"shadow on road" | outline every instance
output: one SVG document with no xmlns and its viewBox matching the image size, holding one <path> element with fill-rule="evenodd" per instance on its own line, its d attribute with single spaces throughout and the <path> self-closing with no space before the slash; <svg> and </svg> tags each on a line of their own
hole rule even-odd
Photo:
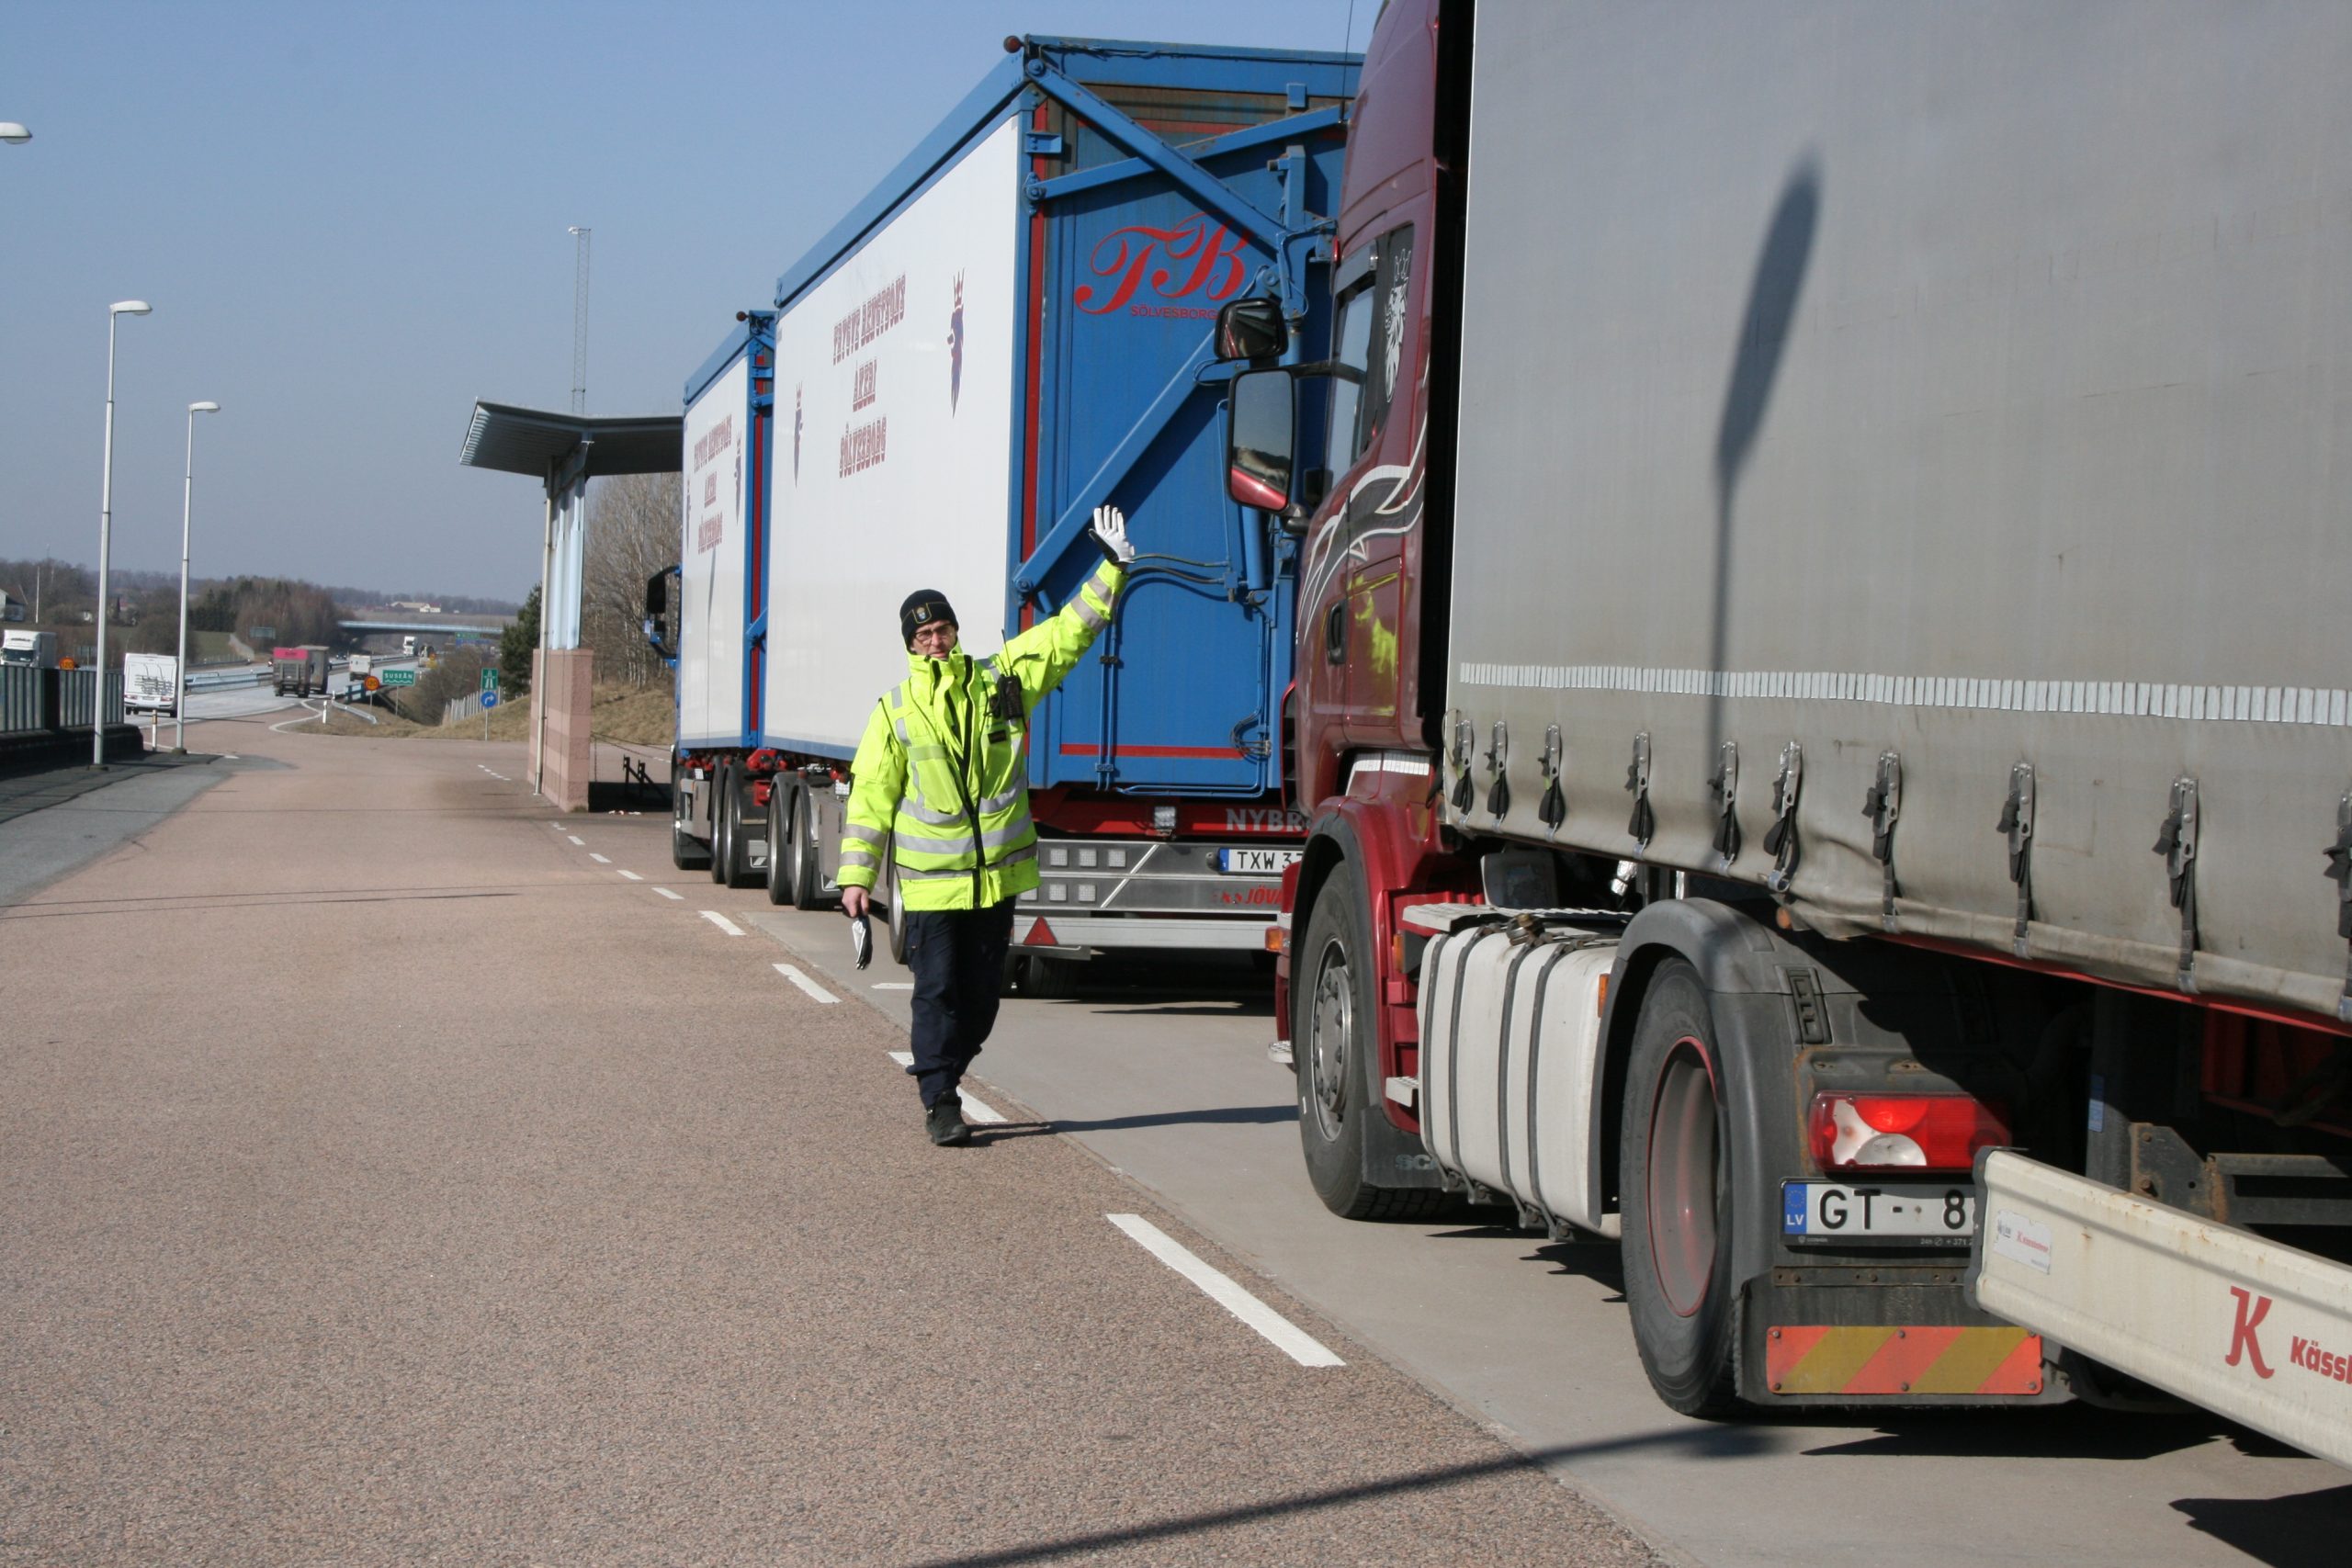
<svg viewBox="0 0 2352 1568">
<path fill-rule="evenodd" d="M 2335 1568 L 2346 1560 L 2346 1533 L 2352 1526 L 2352 1484 L 2270 1499 L 2182 1499 L 2172 1504 L 2192 1528 L 2273 1568 Z"/>
<path fill-rule="evenodd" d="M 1473 1463 L 1408 1472 L 1352 1485 L 1295 1494 L 1268 1501 L 989 1551 L 931 1560 L 925 1568 L 997 1568 L 1154 1542 L 1173 1541 L 1236 1525 L 1339 1507 L 1374 1498 L 1427 1493 L 1498 1475 L 1538 1472 L 1544 1466 L 1596 1454 L 1645 1449 L 1678 1450 L 1709 1459 L 1736 1460 L 1761 1451 L 1768 1440 L 1761 1435 L 1729 1427 L 1694 1427 L 1666 1432 L 1547 1448 Z"/>
<path fill-rule="evenodd" d="M 973 1141 L 976 1145 L 1006 1138 L 1036 1135 L 1051 1133 L 1072 1134 L 1177 1125 L 1254 1125 L 1295 1122 L 1295 1104 L 1286 1103 L 1269 1107 L 1228 1107 L 1148 1113 L 1094 1120 L 1059 1120 L 975 1125 Z"/>
</svg>

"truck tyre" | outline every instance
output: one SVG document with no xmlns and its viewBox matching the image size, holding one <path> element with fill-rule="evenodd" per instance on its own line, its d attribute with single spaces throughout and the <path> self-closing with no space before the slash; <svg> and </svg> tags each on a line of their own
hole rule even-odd
<svg viewBox="0 0 2352 1568">
<path fill-rule="evenodd" d="M 1643 1002 L 1628 1063 L 1620 1141 L 1624 1288 L 1637 1348 L 1653 1389 L 1668 1407 L 1687 1416 L 1719 1418 L 1738 1412 L 1738 1353 L 1742 1308 L 1731 1262 L 1739 1205 L 1731 1173 L 1740 1167 L 1735 1144 L 1747 1135 L 1727 1112 L 1722 1056 L 1706 987 L 1690 964 L 1676 958 L 1660 966 Z"/>
<path fill-rule="evenodd" d="M 1332 1213 L 1350 1219 L 1401 1218 L 1436 1212 L 1450 1197 L 1440 1190 L 1377 1187 L 1365 1175 L 1365 1127 L 1369 1119 L 1385 1115 L 1379 1082 L 1374 963 L 1362 878 L 1351 863 L 1342 862 L 1324 883 L 1293 963 L 1292 1004 L 1300 1134 L 1305 1164 L 1317 1194 Z"/>
<path fill-rule="evenodd" d="M 701 869 L 709 865 L 710 856 L 707 844 L 689 831 L 688 798 L 673 775 L 672 786 L 673 800 L 673 866 L 681 870 Z"/>
<path fill-rule="evenodd" d="M 907 964 L 907 918 L 902 902 L 897 865 L 894 853 L 886 858 L 882 874 L 883 901 L 888 910 L 887 925 L 889 954 L 894 962 L 903 966 Z"/>
<path fill-rule="evenodd" d="M 751 867 L 750 838 L 745 818 L 750 807 L 752 782 L 746 772 L 739 766 L 731 770 L 728 786 L 720 795 L 715 806 L 725 814 L 727 822 L 722 885 L 732 889 L 756 886 L 759 874 Z"/>
<path fill-rule="evenodd" d="M 713 781 L 711 798 L 709 874 L 713 882 L 722 886 L 732 886 L 734 800 L 736 793 L 736 777 L 733 762 L 721 765 Z"/>
<path fill-rule="evenodd" d="M 790 831 L 797 811 L 797 786 L 780 775 L 773 781 L 767 812 L 768 855 L 764 881 L 769 903 L 777 906 L 794 904 L 793 867 L 797 860 L 797 839 Z"/>
<path fill-rule="evenodd" d="M 826 895 L 820 867 L 813 797 L 808 789 L 796 786 L 793 792 L 793 807 L 788 852 L 791 868 L 792 902 L 796 908 L 807 911 L 831 907 L 834 901 Z"/>
</svg>

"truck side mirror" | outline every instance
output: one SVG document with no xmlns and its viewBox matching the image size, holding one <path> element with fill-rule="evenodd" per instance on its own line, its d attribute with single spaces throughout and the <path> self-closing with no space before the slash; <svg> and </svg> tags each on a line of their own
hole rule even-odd
<svg viewBox="0 0 2352 1568">
<path fill-rule="evenodd" d="M 673 646 L 668 614 L 667 581 L 681 570 L 676 566 L 669 566 L 650 575 L 645 584 L 643 634 L 650 646 L 665 660 L 674 660 L 676 654 Z"/>
<path fill-rule="evenodd" d="M 1249 298 L 1231 301 L 1219 310 L 1216 331 L 1216 357 L 1221 362 L 1245 361 L 1254 364 L 1277 358 L 1287 343 L 1287 331 L 1279 302 L 1271 299 Z"/>
<path fill-rule="evenodd" d="M 1295 385 L 1291 375 L 1283 369 L 1248 370 L 1230 382 L 1227 452 L 1228 495 L 1243 505 L 1282 513 L 1290 507 L 1295 474 L 1296 412 Z"/>
</svg>

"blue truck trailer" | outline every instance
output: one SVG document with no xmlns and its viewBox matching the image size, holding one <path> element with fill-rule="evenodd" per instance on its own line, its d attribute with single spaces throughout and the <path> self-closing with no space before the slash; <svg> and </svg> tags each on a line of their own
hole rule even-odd
<svg viewBox="0 0 2352 1568">
<path fill-rule="evenodd" d="M 682 864 L 708 856 L 715 880 L 766 884 L 773 899 L 811 908 L 831 899 L 849 762 L 873 702 L 904 673 L 896 608 L 915 587 L 943 590 L 963 616 L 966 646 L 983 654 L 1073 594 L 1096 559 L 1086 525 L 1096 505 L 1120 505 L 1142 550 L 1113 626 L 1035 719 L 1030 766 L 1044 886 L 1024 899 L 1014 937 L 1032 960 L 1148 948 L 1262 950 L 1302 826 L 1283 799 L 1296 546 L 1273 515 L 1225 500 L 1221 367 L 1210 341 L 1221 304 L 1253 290 L 1282 299 L 1295 359 L 1320 359 L 1327 344 L 1329 239 L 1355 56 L 1024 37 L 918 148 L 778 282 L 774 312 L 750 313 L 688 387 L 681 567 L 648 611 L 674 638 L 681 690 L 675 832 Z"/>
</svg>

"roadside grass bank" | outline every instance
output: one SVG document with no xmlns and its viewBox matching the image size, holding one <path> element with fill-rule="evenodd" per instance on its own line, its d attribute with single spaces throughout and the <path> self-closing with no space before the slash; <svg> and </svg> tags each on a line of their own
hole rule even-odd
<svg viewBox="0 0 2352 1568">
<path fill-rule="evenodd" d="M 614 683 L 597 685 L 591 694 L 592 739 L 615 745 L 667 748 L 674 735 L 674 710 L 670 694 L 659 688 Z M 470 716 L 450 724 L 422 724 L 383 709 L 367 710 L 376 722 L 337 706 L 323 725 L 289 726 L 289 733 L 315 729 L 326 735 L 389 739 L 483 739 L 485 725 L 478 708 Z M 525 741 L 530 736 L 530 703 L 527 698 L 502 703 L 489 713 L 488 738 L 493 740 Z"/>
</svg>

